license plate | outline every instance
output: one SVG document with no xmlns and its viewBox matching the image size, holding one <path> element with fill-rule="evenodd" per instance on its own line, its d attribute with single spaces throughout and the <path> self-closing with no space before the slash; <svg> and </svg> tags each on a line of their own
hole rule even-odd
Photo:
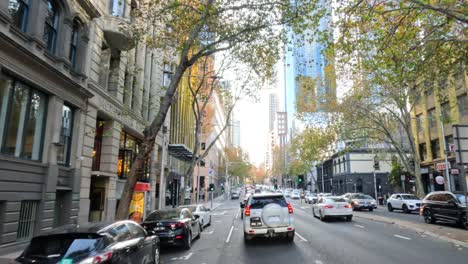
<svg viewBox="0 0 468 264">
<path fill-rule="evenodd" d="M 161 231 L 166 229 L 163 227 L 157 227 L 153 230 L 157 231 Z"/>
</svg>

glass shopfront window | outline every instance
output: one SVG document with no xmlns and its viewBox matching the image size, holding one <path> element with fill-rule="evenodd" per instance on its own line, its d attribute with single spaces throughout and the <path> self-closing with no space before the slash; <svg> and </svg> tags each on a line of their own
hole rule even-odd
<svg viewBox="0 0 468 264">
<path fill-rule="evenodd" d="M 139 146 L 140 142 L 134 137 L 127 133 L 123 132 L 121 134 L 117 170 L 118 177 L 123 179 L 127 178 L 130 172 L 132 166 L 137 154 L 139 153 Z M 149 159 L 144 162 L 143 169 L 139 173 L 138 180 L 140 181 L 149 182 L 150 167 L 150 163 Z"/>
<path fill-rule="evenodd" d="M 46 95 L 16 80 L 4 80 L 0 81 L 0 153 L 32 160 L 39 160 L 41 157 L 46 108 L 47 100 Z"/>
</svg>

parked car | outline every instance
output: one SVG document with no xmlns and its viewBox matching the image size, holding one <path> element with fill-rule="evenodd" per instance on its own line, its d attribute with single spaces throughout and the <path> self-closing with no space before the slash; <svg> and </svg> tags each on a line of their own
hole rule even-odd
<svg viewBox="0 0 468 264">
<path fill-rule="evenodd" d="M 357 193 L 349 196 L 348 201 L 351 205 L 353 209 L 353 210 L 357 210 L 366 209 L 370 211 L 373 211 L 377 206 L 376 200 L 374 199 L 370 196 L 363 194 Z"/>
<path fill-rule="evenodd" d="M 319 197 L 317 203 L 312 206 L 313 217 L 319 217 L 321 221 L 325 221 L 328 218 L 344 218 L 348 221 L 351 221 L 353 216 L 353 211 L 352 207 L 343 197 L 333 196 L 326 197 Z"/>
<path fill-rule="evenodd" d="M 210 209 L 205 207 L 204 205 L 183 205 L 185 206 L 180 206 L 180 208 L 187 208 L 191 211 L 194 216 L 198 216 L 202 231 L 205 226 L 211 225 L 211 216 Z"/>
<path fill-rule="evenodd" d="M 330 193 L 320 193 L 319 192 L 318 197 L 325 197 L 332 196 L 332 194 Z"/>
<path fill-rule="evenodd" d="M 160 264 L 160 242 L 158 238 L 154 233 L 145 231 L 140 225 L 132 221 L 120 221 L 112 223 L 93 223 L 82 225 L 69 225 L 54 229 L 43 235 L 35 237 L 31 240 L 29 244 L 19 257 L 15 259 L 15 263 L 27 264 L 32 263 L 50 264 L 63 263 L 114 263 L 118 264 L 137 263 L 148 263 Z"/>
<path fill-rule="evenodd" d="M 300 199 L 300 193 L 297 191 L 295 191 L 291 193 L 290 197 L 293 199 Z"/>
<path fill-rule="evenodd" d="M 231 193 L 231 199 L 239 199 L 240 197 L 240 196 L 239 192 L 235 191 Z"/>
<path fill-rule="evenodd" d="M 420 207 L 421 201 L 418 197 L 412 194 L 401 193 L 397 193 L 390 196 L 390 197 L 387 201 L 387 207 L 389 212 L 391 212 L 396 209 L 401 210 L 406 213 L 410 213 L 413 211 L 419 211 Z"/>
<path fill-rule="evenodd" d="M 318 196 L 314 193 L 310 193 L 306 196 L 305 197 L 305 202 L 311 204 L 313 204 L 317 202 L 318 198 Z"/>
<path fill-rule="evenodd" d="M 287 197 L 291 197 L 292 190 L 288 189 L 287 188 L 284 192 L 284 196 Z"/>
<path fill-rule="evenodd" d="M 295 231 L 294 220 L 292 216 L 293 212 L 292 206 L 288 203 L 283 195 L 271 193 L 267 194 L 256 194 L 252 195 L 244 206 L 244 216 L 243 223 L 244 241 L 247 243 L 255 237 L 282 237 L 291 243 L 294 239 Z"/>
<path fill-rule="evenodd" d="M 466 229 L 468 229 L 468 223 L 466 203 L 468 198 L 462 193 L 455 193 L 444 191 L 439 191 L 437 192 L 431 192 L 423 199 L 420 210 L 420 214 L 423 216 L 426 223 L 434 223 L 439 220 L 449 221 L 457 223 Z"/>
<path fill-rule="evenodd" d="M 142 225 L 148 232 L 153 232 L 158 235 L 162 245 L 169 245 L 182 246 L 186 249 L 191 249 L 193 238 L 199 238 L 201 233 L 201 226 L 198 216 L 192 214 L 190 210 L 186 208 L 174 208 L 176 209 L 158 210 L 154 211 L 147 216 Z"/>
</svg>

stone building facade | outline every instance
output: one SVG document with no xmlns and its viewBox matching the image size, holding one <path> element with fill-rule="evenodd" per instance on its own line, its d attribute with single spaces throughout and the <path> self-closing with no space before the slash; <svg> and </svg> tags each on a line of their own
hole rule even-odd
<svg viewBox="0 0 468 264">
<path fill-rule="evenodd" d="M 0 7 L 0 249 L 0 253 L 17 250 L 25 245 L 31 237 L 51 228 L 65 224 L 78 221 L 81 168 L 84 161 L 81 157 L 81 147 L 84 131 L 84 121 L 88 113 L 88 100 L 93 96 L 88 90 L 89 79 L 86 66 L 90 59 L 87 55 L 91 34 L 90 25 L 101 13 L 88 1 L 62 1 L 40 0 L 31 1 L 11 0 L 0 0 Z"/>
</svg>

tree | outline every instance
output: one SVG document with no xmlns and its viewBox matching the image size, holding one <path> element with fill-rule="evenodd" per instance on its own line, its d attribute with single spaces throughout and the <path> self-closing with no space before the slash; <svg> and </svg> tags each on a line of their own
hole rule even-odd
<svg viewBox="0 0 468 264">
<path fill-rule="evenodd" d="M 337 19 L 334 27 L 340 34 L 330 46 L 337 57 L 336 64 L 341 76 L 353 81 L 353 87 L 340 106 L 342 116 L 341 137 L 348 140 L 361 141 L 377 144 L 384 143 L 397 153 L 399 162 L 403 165 L 404 169 L 415 176 L 418 197 L 424 196 L 420 171 L 420 156 L 411 121 L 413 109 L 425 92 L 434 92 L 442 97 L 451 88 L 440 87 L 440 83 L 453 77 L 460 65 L 464 64 L 467 54 L 465 39 L 467 34 L 462 31 L 463 18 L 457 20 L 462 1 L 443 1 L 448 4 L 426 4 L 422 1 L 356 1 L 339 2 L 336 9 Z"/>
<path fill-rule="evenodd" d="M 248 155 L 239 147 L 234 147 L 230 148 L 225 148 L 225 153 L 227 157 L 228 161 L 228 174 L 231 178 L 232 176 L 239 177 L 242 182 L 246 179 L 251 177 L 251 171 L 252 165 L 250 164 Z"/>
<path fill-rule="evenodd" d="M 312 14 L 317 1 L 313 0 L 299 4 L 292 0 L 261 0 L 257 1 L 243 0 L 202 1 L 184 0 L 147 0 L 140 1 L 138 10 L 133 13 L 134 23 L 132 32 L 139 41 L 143 41 L 150 47 L 164 51 L 167 56 L 172 58 L 176 57 L 177 61 L 173 75 L 154 118 L 143 131 L 144 139 L 141 145 L 142 152 L 138 153 L 131 167 L 117 210 L 116 219 L 127 219 L 131 199 L 138 174 L 153 149 L 156 138 L 162 127 L 180 82 L 189 67 L 193 66 L 201 59 L 227 50 L 240 61 L 253 68 L 257 74 L 264 76 L 271 76 L 279 53 L 280 44 L 284 42 L 284 33 L 277 28 L 283 25 L 292 25 L 296 28 L 300 28 L 317 21 Z M 156 32 L 149 36 L 148 32 Z M 304 20 L 305 16 L 310 19 Z"/>
</svg>

